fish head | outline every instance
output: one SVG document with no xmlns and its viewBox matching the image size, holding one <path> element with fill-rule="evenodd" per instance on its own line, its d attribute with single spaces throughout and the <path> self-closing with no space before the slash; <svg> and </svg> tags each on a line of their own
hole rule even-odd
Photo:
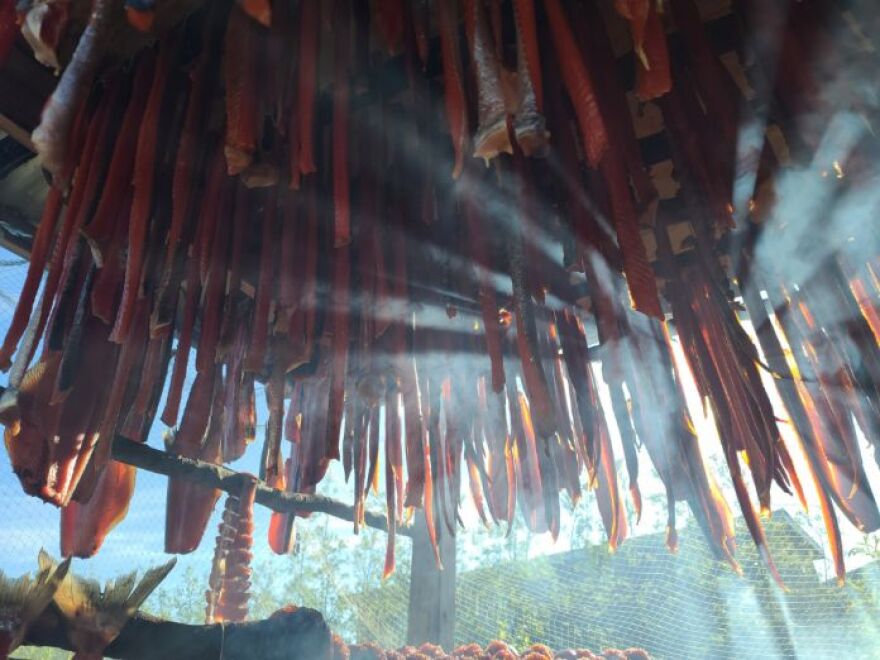
<svg viewBox="0 0 880 660">
<path fill-rule="evenodd" d="M 20 481 L 25 492 L 31 495 L 38 495 L 45 482 L 48 453 L 48 447 L 44 437 L 34 428 L 19 421 L 7 427 L 4 432 L 4 440 L 7 452 L 14 471 Z"/>
</svg>

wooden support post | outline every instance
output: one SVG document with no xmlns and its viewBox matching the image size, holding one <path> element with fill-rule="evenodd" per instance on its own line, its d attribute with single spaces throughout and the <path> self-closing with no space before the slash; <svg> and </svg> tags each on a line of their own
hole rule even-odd
<svg viewBox="0 0 880 660">
<path fill-rule="evenodd" d="M 446 651 L 451 651 L 454 646 L 456 566 L 455 538 L 443 524 L 437 525 L 437 537 L 444 569 L 438 569 L 429 537 L 423 511 L 419 510 L 416 515 L 413 530 L 412 554 L 408 617 L 407 644 L 417 645 L 427 642 L 441 645 Z"/>
</svg>

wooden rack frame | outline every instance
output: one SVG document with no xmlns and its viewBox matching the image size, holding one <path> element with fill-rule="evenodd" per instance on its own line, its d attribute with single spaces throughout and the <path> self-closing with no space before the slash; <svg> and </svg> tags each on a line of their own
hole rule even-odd
<svg viewBox="0 0 880 660">
<path fill-rule="evenodd" d="M 178 456 L 148 446 L 118 435 L 114 439 L 111 456 L 115 460 L 154 473 L 176 478 L 180 478 L 229 493 L 240 493 L 246 474 L 231 470 L 223 466 Z M 354 506 L 326 496 L 284 492 L 270 487 L 260 480 L 257 487 L 255 502 L 279 513 L 318 512 L 351 522 L 355 519 Z M 388 532 L 386 515 L 368 511 L 363 515 L 366 526 Z M 413 535 L 409 528 L 398 528 L 397 533 L 404 536 Z"/>
</svg>

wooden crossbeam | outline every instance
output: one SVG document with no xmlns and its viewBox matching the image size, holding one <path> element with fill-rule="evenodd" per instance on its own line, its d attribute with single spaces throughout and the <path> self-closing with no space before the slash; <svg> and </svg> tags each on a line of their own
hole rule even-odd
<svg viewBox="0 0 880 660">
<path fill-rule="evenodd" d="M 195 482 L 201 485 L 234 494 L 240 493 L 247 475 L 218 465 L 174 455 L 131 440 L 118 434 L 114 439 L 111 455 L 114 460 L 154 473 Z M 257 503 L 279 513 L 305 513 L 318 512 L 351 522 L 355 520 L 354 507 L 338 500 L 320 495 L 284 492 L 270 487 L 259 480 L 255 499 Z M 18 405 L 17 392 L 14 388 L 0 388 L 0 414 L 13 415 Z M 385 515 L 368 511 L 364 512 L 364 524 L 387 533 L 388 529 Z M 397 535 L 412 536 L 411 529 L 397 527 Z"/>
<path fill-rule="evenodd" d="M 236 494 L 241 491 L 245 475 L 222 466 L 174 455 L 130 440 L 122 436 L 116 436 L 112 449 L 112 459 L 154 473 L 187 480 L 209 487 Z M 308 512 L 319 512 L 347 521 L 354 521 L 354 506 L 325 496 L 285 492 L 271 488 L 263 482 L 258 483 L 255 502 L 279 513 Z M 367 511 L 364 515 L 364 521 L 367 526 L 387 532 L 387 523 L 385 515 Z M 397 533 L 404 536 L 412 536 L 409 528 L 398 528 Z"/>
</svg>

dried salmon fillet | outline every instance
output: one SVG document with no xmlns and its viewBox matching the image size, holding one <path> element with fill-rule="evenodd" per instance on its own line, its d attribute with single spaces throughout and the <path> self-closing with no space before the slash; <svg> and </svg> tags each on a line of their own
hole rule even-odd
<svg viewBox="0 0 880 660">
<path fill-rule="evenodd" d="M 547 151 L 549 133 L 547 132 L 543 115 L 543 86 L 535 15 L 534 0 L 516 0 L 513 4 L 516 31 L 518 104 L 515 111 L 514 134 L 521 150 L 528 156 L 545 156 Z"/>
<path fill-rule="evenodd" d="M 46 264 L 53 235 L 61 213 L 63 202 L 63 194 L 60 188 L 52 185 L 49 190 L 32 246 L 29 260 L 28 271 L 0 352 L 0 368 L 7 370 L 11 364 L 11 358 L 29 322 L 40 283 Z"/>
<path fill-rule="evenodd" d="M 333 195 L 334 221 L 334 247 L 338 248 L 347 245 L 351 239 L 350 215 L 349 164 L 349 150 L 350 92 L 349 69 L 351 65 L 350 28 L 351 13 L 347 10 L 348 4 L 342 0 L 334 0 L 334 16 L 337 30 L 334 51 L 332 135 Z"/>
<path fill-rule="evenodd" d="M 233 175 L 242 173 L 252 162 L 257 145 L 258 120 L 257 69 L 257 41 L 250 20 L 239 7 L 234 7 L 230 13 L 224 45 L 224 72 L 226 88 L 226 131 L 225 150 L 228 174 Z"/>
<path fill-rule="evenodd" d="M 446 114 L 452 138 L 454 157 L 452 177 L 456 179 L 462 174 L 465 145 L 468 133 L 466 100 L 464 90 L 463 75 L 458 38 L 457 2 L 441 2 L 436 4 L 437 18 L 440 31 L 444 81 L 444 95 Z"/>
<path fill-rule="evenodd" d="M 128 235 L 128 250 L 122 296 L 111 339 L 120 344 L 128 335 L 134 311 L 135 301 L 140 293 L 142 273 L 147 248 L 146 243 L 149 221 L 154 202 L 153 197 L 157 152 L 160 112 L 171 67 L 176 55 L 176 42 L 169 40 L 162 45 L 154 70 L 153 78 L 140 124 L 132 176 L 133 193 Z"/>
<path fill-rule="evenodd" d="M 298 123 L 299 136 L 297 142 L 299 148 L 298 161 L 300 175 L 306 175 L 316 171 L 313 149 L 314 118 L 316 105 L 318 55 L 320 33 L 319 24 L 319 0 L 304 0 L 301 4 L 298 73 L 297 83 Z"/>
<path fill-rule="evenodd" d="M 657 6 L 653 2 L 647 20 L 643 47 L 647 62 L 647 66 L 640 61 L 637 75 L 636 92 L 640 100 L 649 101 L 658 98 L 671 90 L 672 82 L 665 30 Z"/>
<path fill-rule="evenodd" d="M 543 0 L 558 62 L 565 64 L 561 68 L 561 76 L 565 87 L 574 107 L 587 160 L 591 167 L 597 167 L 608 145 L 608 140 L 603 118 L 600 112 L 595 95 L 592 81 L 560 0 Z"/>
<path fill-rule="evenodd" d="M 134 491 L 136 468 L 116 461 L 112 461 L 102 470 L 93 493 L 86 503 L 72 502 L 61 511 L 61 555 L 65 557 L 78 557 L 87 558 L 95 555 L 102 545 L 107 535 L 125 516 Z"/>
</svg>

